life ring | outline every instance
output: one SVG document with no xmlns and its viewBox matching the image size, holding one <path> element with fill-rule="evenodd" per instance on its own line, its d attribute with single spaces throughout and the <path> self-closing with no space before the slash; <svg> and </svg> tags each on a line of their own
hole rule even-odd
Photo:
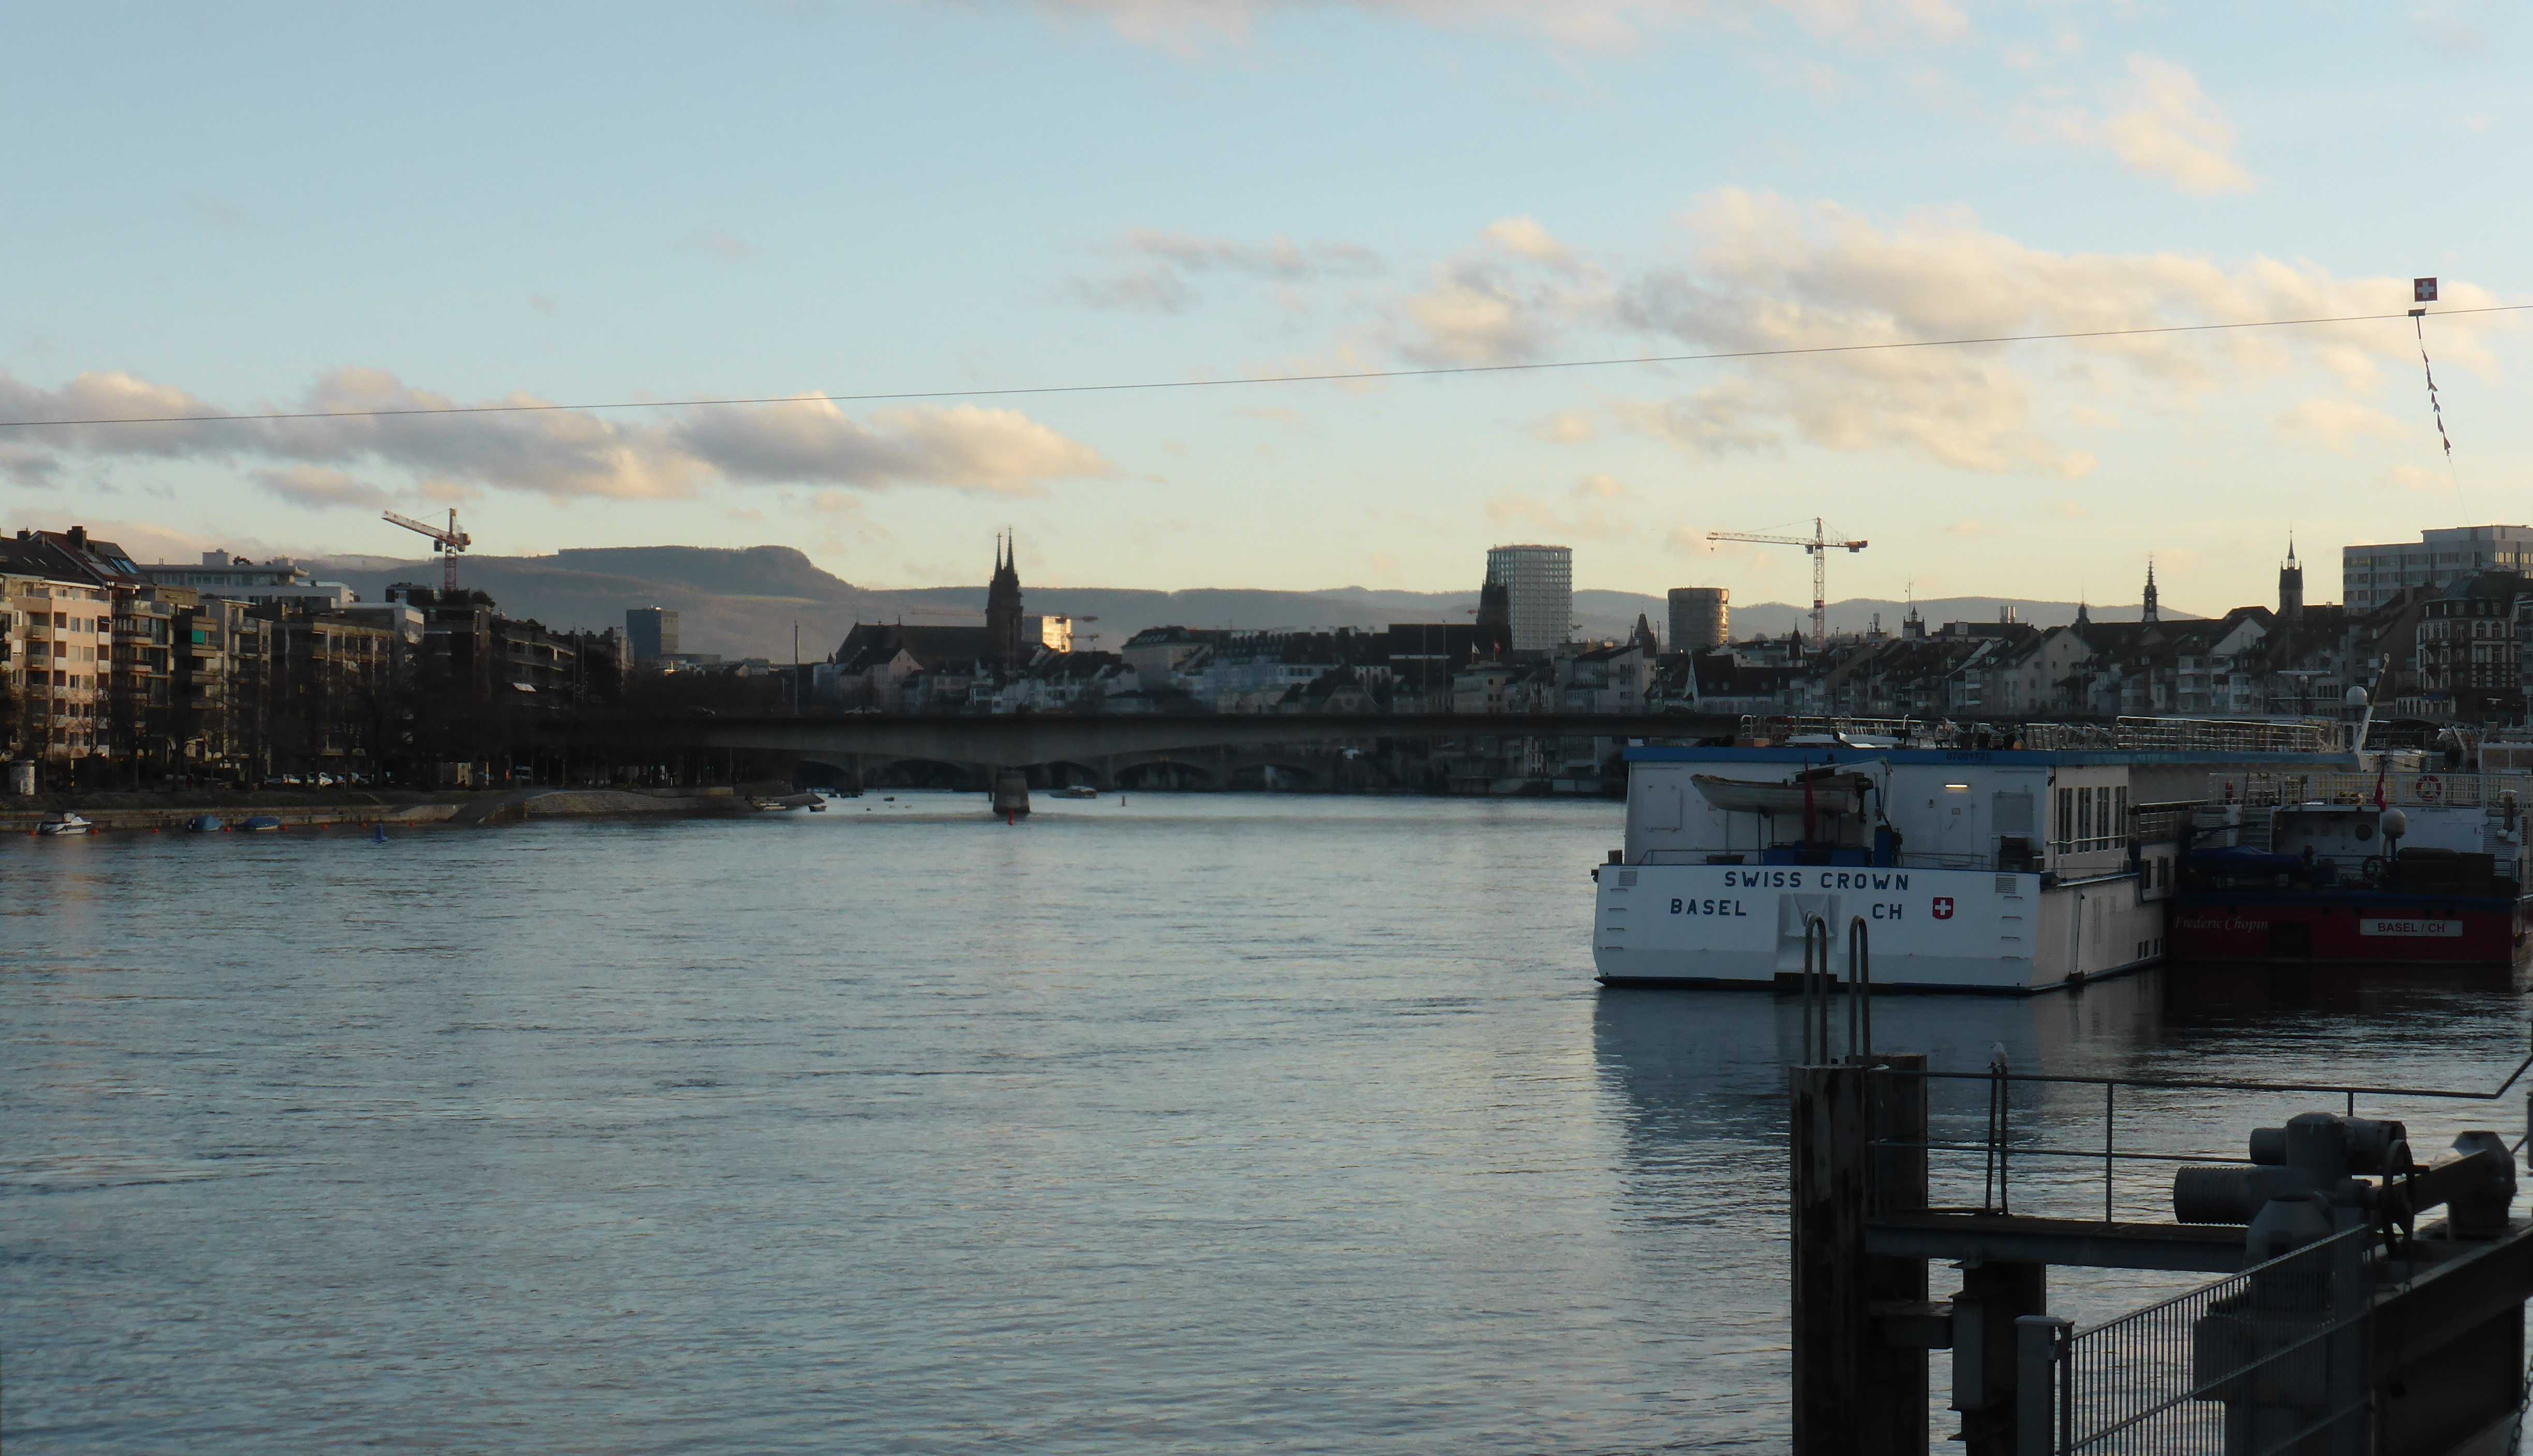
<svg viewBox="0 0 2533 1456">
<path fill-rule="evenodd" d="M 2442 780 L 2434 774 L 2422 775 L 2415 781 L 2414 789 L 2416 796 L 2424 802 L 2432 803 L 2438 801 L 2442 794 Z"/>
<path fill-rule="evenodd" d="M 2386 862 L 2382 856 L 2367 856 L 2361 866 L 2361 878 L 2364 884 L 2371 887 L 2380 884 L 2384 876 Z"/>
</svg>

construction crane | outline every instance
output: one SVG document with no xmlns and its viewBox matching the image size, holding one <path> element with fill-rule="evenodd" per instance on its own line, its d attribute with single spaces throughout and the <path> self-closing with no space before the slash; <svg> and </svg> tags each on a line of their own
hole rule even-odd
<svg viewBox="0 0 2533 1456">
<path fill-rule="evenodd" d="M 1825 568 L 1826 551 L 1839 547 L 1855 554 L 1870 544 L 1864 540 L 1830 540 L 1820 518 L 1815 517 L 1813 537 L 1803 538 L 1752 533 L 1709 532 L 1707 540 L 1802 547 L 1812 559 L 1813 599 L 1811 617 L 1812 631 L 1811 645 L 1816 650 L 1826 642 Z"/>
<path fill-rule="evenodd" d="M 451 507 L 445 529 L 390 511 L 382 513 L 385 521 L 429 538 L 434 542 L 434 553 L 442 555 L 443 562 L 442 598 L 452 597 L 457 588 L 457 557 L 471 543 L 471 538 L 459 528 L 456 509 Z"/>
</svg>

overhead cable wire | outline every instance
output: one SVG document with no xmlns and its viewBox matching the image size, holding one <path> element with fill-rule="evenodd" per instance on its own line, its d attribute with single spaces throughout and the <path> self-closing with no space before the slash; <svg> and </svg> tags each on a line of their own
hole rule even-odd
<svg viewBox="0 0 2533 1456">
<path fill-rule="evenodd" d="M 544 402 L 181 415 L 0 420 L 0 429 L 238 423 L 780 405 L 806 402 L 874 403 L 1347 382 L 1765 359 L 2309 326 L 2413 318 L 2406 312 L 2331 316 L 2133 327 L 1600 358 L 1244 377 L 868 392 L 610 401 L 587 403 Z M 2442 310 L 2439 317 L 2533 311 L 2533 303 Z"/>
</svg>

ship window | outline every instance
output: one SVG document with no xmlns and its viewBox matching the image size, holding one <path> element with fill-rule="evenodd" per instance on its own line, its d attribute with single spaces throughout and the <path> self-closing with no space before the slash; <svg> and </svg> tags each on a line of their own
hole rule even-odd
<svg viewBox="0 0 2533 1456">
<path fill-rule="evenodd" d="M 2055 820 L 2052 827 L 2054 844 L 2059 851 L 2064 852 L 2072 847 L 2074 820 L 2074 789 L 2061 786 L 2057 791 Z"/>
<path fill-rule="evenodd" d="M 2093 799 L 2091 793 L 2081 789 L 2077 791 L 2076 848 L 2090 848 L 2092 836 Z"/>
<path fill-rule="evenodd" d="M 2032 836 L 2032 800 L 2030 792 L 1998 792 L 1993 795 L 1992 806 L 1995 833 L 2001 836 Z"/>
</svg>

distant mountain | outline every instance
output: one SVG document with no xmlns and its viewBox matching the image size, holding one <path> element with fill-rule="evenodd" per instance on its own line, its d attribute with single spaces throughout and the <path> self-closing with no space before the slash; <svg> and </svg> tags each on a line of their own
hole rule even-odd
<svg viewBox="0 0 2533 1456">
<path fill-rule="evenodd" d="M 984 586 L 879 591 L 855 586 L 823 570 L 792 547 L 762 546 L 741 550 L 671 547 L 565 550 L 552 556 L 461 558 L 460 582 L 489 592 L 505 612 L 562 628 L 621 627 L 627 608 L 659 605 L 680 612 L 681 647 L 687 651 L 789 661 L 796 622 L 802 659 L 823 659 L 856 621 L 981 622 Z M 1029 612 L 1074 615 L 1079 637 L 1096 633 L 1097 645 L 1111 650 L 1146 627 L 1160 625 L 1303 630 L 1472 619 L 1477 592 L 1422 593 L 1350 587 L 1310 592 L 1223 589 L 1167 592 L 1105 588 L 1034 588 L 1024 592 Z M 338 557 L 303 562 L 324 579 L 345 581 L 365 600 L 380 600 L 394 582 L 438 583 L 441 568 L 433 558 Z M 1648 595 L 1588 589 L 1574 594 L 1579 637 L 1622 637 L 1641 614 L 1667 633 L 1666 600 Z M 1949 620 L 1995 621 L 2001 608 L 2012 607 L 2022 620 L 2045 627 L 2073 620 L 2075 604 L 1979 597 L 1931 599 L 1914 604 L 1931 628 Z M 1808 630 L 1806 607 L 1769 603 L 1732 609 L 1736 638 Z M 1886 631 L 1898 632 L 1906 603 L 1853 598 L 1829 608 L 1832 631 L 1862 629 L 1877 612 Z M 2097 620 L 2135 620 L 2139 608 L 2092 608 Z"/>
</svg>

